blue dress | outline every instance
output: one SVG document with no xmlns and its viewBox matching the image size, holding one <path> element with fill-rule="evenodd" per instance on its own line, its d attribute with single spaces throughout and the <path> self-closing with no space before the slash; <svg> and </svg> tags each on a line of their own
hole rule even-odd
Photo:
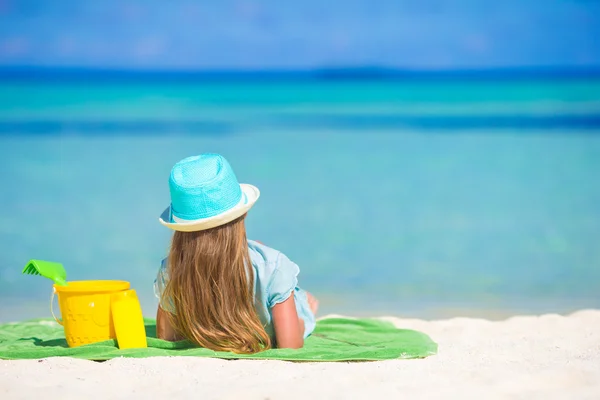
<svg viewBox="0 0 600 400">
<path fill-rule="evenodd" d="M 274 340 L 275 338 L 271 312 L 273 306 L 286 300 L 293 293 L 298 315 L 304 322 L 305 329 L 304 338 L 308 337 L 314 329 L 316 323 L 315 318 L 309 306 L 306 292 L 298 287 L 298 281 L 299 267 L 282 253 L 276 250 L 255 241 L 248 240 L 249 253 L 254 272 L 254 293 L 256 310 L 267 334 Z M 160 303 L 161 308 L 166 311 L 173 312 L 173 307 L 161 297 L 168 280 L 168 272 L 166 259 L 163 259 L 157 277 L 154 282 L 154 292 Z"/>
</svg>

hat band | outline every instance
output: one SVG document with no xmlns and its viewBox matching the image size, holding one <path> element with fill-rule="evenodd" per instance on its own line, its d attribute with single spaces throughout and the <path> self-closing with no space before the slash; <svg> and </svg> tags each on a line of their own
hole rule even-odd
<svg viewBox="0 0 600 400">
<path fill-rule="evenodd" d="M 242 195 L 240 201 L 233 207 L 227 210 L 225 210 L 220 213 L 213 216 L 193 220 L 189 220 L 177 217 L 172 212 L 172 205 L 169 209 L 169 218 L 171 222 L 180 223 L 184 223 L 196 221 L 204 219 L 207 219 L 212 218 L 225 213 L 233 209 L 242 205 L 247 204 L 248 200 L 246 193 L 245 194 L 242 190 Z"/>
</svg>

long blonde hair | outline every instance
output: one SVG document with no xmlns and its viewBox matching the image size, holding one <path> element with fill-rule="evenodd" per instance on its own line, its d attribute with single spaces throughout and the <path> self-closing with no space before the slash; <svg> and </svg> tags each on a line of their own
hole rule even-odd
<svg viewBox="0 0 600 400">
<path fill-rule="evenodd" d="M 177 332 L 198 345 L 216 351 L 229 351 L 239 353 L 254 353 L 271 347 L 271 341 L 259 319 L 254 303 L 254 277 L 248 249 L 244 221 L 245 215 L 227 224 L 206 231 L 174 233 L 168 259 L 168 267 L 169 279 L 163 294 L 164 298 L 172 300 L 175 313 L 170 315 L 171 323 Z"/>
</svg>

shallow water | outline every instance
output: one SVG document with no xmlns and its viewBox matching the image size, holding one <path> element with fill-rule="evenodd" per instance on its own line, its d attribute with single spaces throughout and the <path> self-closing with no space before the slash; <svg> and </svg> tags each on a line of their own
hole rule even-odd
<svg viewBox="0 0 600 400">
<path fill-rule="evenodd" d="M 146 316 L 153 316 L 156 304 L 151 287 L 159 262 L 167 250 L 170 231 L 158 224 L 158 216 L 168 204 L 168 176 L 171 166 L 182 157 L 203 152 L 221 152 L 231 163 L 240 181 L 258 185 L 262 196 L 247 218 L 248 235 L 284 252 L 301 266 L 300 285 L 320 297 L 323 311 L 359 315 L 395 314 L 428 317 L 471 315 L 499 317 L 516 313 L 561 312 L 600 305 L 600 82 L 419 83 L 385 82 L 196 84 L 178 85 L 154 84 L 89 85 L 61 84 L 0 84 L 0 205 L 4 213 L 0 230 L 0 321 L 49 316 L 50 282 L 39 277 L 23 276 L 19 272 L 31 257 L 63 262 L 71 279 L 127 279 L 139 293 Z"/>
</svg>

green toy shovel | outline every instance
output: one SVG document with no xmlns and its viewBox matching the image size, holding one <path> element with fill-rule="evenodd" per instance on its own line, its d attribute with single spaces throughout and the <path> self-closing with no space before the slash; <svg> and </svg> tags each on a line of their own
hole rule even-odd
<svg viewBox="0 0 600 400">
<path fill-rule="evenodd" d="M 67 286 L 66 275 L 66 271 L 61 263 L 39 260 L 30 260 L 21 273 L 32 275 L 40 275 L 49 279 L 53 281 L 59 286 Z"/>
</svg>

